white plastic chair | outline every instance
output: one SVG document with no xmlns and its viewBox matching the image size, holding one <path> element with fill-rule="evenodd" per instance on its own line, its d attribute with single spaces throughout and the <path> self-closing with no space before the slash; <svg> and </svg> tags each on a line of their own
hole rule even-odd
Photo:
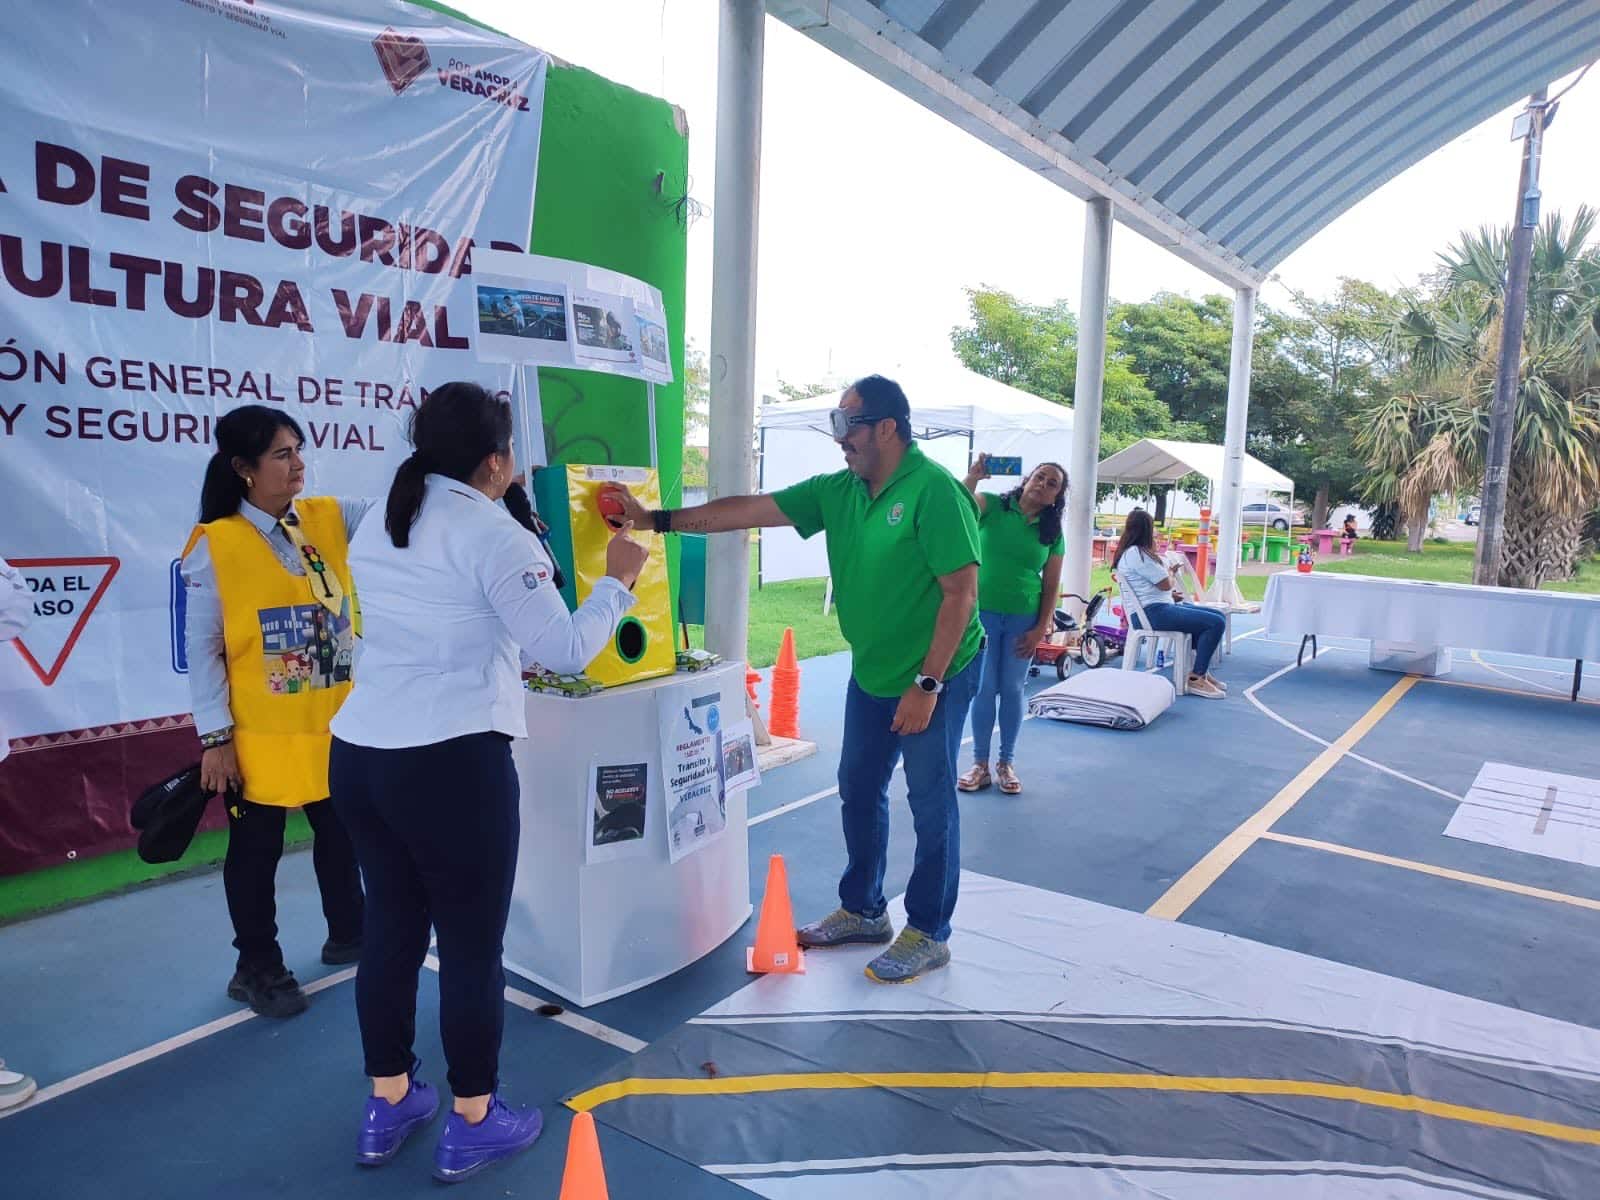
<svg viewBox="0 0 1600 1200">
<path fill-rule="evenodd" d="M 1185 695 L 1193 657 L 1193 646 L 1189 635 L 1184 632 L 1152 629 L 1143 607 L 1132 589 L 1123 587 L 1115 571 L 1112 576 L 1118 587 L 1119 597 L 1128 620 L 1129 628 L 1122 659 L 1122 670 L 1137 670 L 1141 650 L 1149 645 L 1151 669 L 1155 667 L 1158 651 L 1167 649 L 1170 657 L 1174 689 L 1178 696 Z"/>
</svg>

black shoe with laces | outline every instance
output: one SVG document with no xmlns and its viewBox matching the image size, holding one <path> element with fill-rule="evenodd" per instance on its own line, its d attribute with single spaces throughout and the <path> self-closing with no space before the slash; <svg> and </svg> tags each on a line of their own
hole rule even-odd
<svg viewBox="0 0 1600 1200">
<path fill-rule="evenodd" d="M 360 961 L 363 939 L 359 936 L 349 941 L 338 941 L 330 937 L 324 944 L 321 951 L 321 961 L 326 965 L 335 966 L 353 964 Z"/>
<path fill-rule="evenodd" d="M 287 1018 L 305 1011 L 309 1001 L 295 978 L 285 967 L 280 966 L 262 971 L 237 971 L 228 984 L 227 993 L 230 998 L 245 1003 L 259 1015 L 275 1018 Z"/>
</svg>

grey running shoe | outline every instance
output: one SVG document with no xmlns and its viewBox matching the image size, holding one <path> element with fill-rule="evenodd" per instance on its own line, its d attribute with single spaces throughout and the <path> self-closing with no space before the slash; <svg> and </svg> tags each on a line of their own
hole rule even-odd
<svg viewBox="0 0 1600 1200">
<path fill-rule="evenodd" d="M 888 944 L 894 937 L 893 928 L 886 913 L 872 919 L 840 908 L 820 920 L 797 929 L 797 940 L 802 947 L 815 949 L 862 943 L 871 944 Z"/>
<path fill-rule="evenodd" d="M 947 965 L 951 958 L 947 942 L 936 941 L 908 926 L 900 934 L 887 951 L 872 960 L 864 970 L 868 978 L 881 983 L 910 983 L 927 972 Z"/>
<path fill-rule="evenodd" d="M 0 1062 L 0 1111 L 9 1108 L 23 1104 L 33 1096 L 37 1087 L 35 1080 L 25 1075 L 5 1069 L 3 1062 Z"/>
</svg>

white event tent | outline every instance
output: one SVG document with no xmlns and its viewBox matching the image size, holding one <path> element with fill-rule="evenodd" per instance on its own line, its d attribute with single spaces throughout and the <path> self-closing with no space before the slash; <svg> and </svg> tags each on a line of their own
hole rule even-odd
<svg viewBox="0 0 1600 1200">
<path fill-rule="evenodd" d="M 1153 485 L 1174 484 L 1189 474 L 1198 474 L 1208 479 L 1213 497 L 1225 471 L 1226 450 L 1222 445 L 1155 439 L 1143 439 L 1101 460 L 1097 469 L 1097 482 L 1103 484 L 1130 485 Z M 1293 511 L 1294 485 L 1293 480 L 1245 452 L 1241 457 L 1240 492 L 1288 493 L 1289 509 Z M 1263 530 L 1269 523 L 1269 513 L 1263 512 Z"/>
<path fill-rule="evenodd" d="M 956 365 L 887 372 L 903 387 L 910 402 L 913 432 L 925 454 L 961 477 L 975 452 L 1021 457 L 1024 473 L 1043 460 L 1066 464 L 1070 456 L 1073 419 L 1072 408 L 1026 393 Z M 839 390 L 799 400 L 764 402 L 759 413 L 760 459 L 760 491 L 771 492 L 808 477 L 843 469 L 842 455 L 829 430 L 828 411 L 838 405 Z M 824 534 L 804 542 L 789 528 L 766 530 L 761 539 L 760 576 L 762 583 L 828 575 Z M 982 484 L 985 491 L 1009 490 L 1021 480 L 997 477 Z"/>
</svg>

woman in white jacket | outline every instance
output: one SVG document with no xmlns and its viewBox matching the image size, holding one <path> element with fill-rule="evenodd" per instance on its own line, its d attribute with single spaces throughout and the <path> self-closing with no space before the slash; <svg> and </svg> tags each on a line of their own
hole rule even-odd
<svg viewBox="0 0 1600 1200">
<path fill-rule="evenodd" d="M 454 1102 L 435 1153 L 435 1176 L 453 1182 L 532 1144 L 542 1125 L 538 1109 L 511 1109 L 496 1096 L 504 1004 L 501 953 L 519 844 L 518 783 L 510 752 L 510 740 L 527 735 L 521 663 L 534 661 L 556 672 L 581 671 L 608 644 L 625 610 L 647 550 L 621 531 L 607 547 L 607 573 L 576 612 L 569 612 L 558 592 L 553 564 L 534 534 L 498 503 L 514 485 L 510 407 L 474 383 L 449 383 L 430 393 L 412 419 L 413 455 L 397 470 L 382 523 L 369 517 L 350 543 L 350 563 L 364 624 L 353 690 L 331 724 L 330 786 L 333 803 L 354 843 L 367 889 L 367 920 L 355 996 L 371 1090 L 358 1138 L 357 1161 L 374 1166 L 393 1157 L 405 1137 L 431 1120 L 437 1105 L 435 1089 L 417 1079 L 413 1052 L 417 982 L 433 927 L 438 937 L 441 1034 Z"/>
<path fill-rule="evenodd" d="M 32 619 L 33 606 L 23 575 L 0 557 L 0 644 L 11 640 L 24 631 Z M 33 1078 L 6 1069 L 0 1060 L 0 1111 L 26 1102 L 37 1089 Z M 9 751 L 9 741 L 4 729 L 0 727 L 0 762 L 5 759 Z"/>
</svg>

